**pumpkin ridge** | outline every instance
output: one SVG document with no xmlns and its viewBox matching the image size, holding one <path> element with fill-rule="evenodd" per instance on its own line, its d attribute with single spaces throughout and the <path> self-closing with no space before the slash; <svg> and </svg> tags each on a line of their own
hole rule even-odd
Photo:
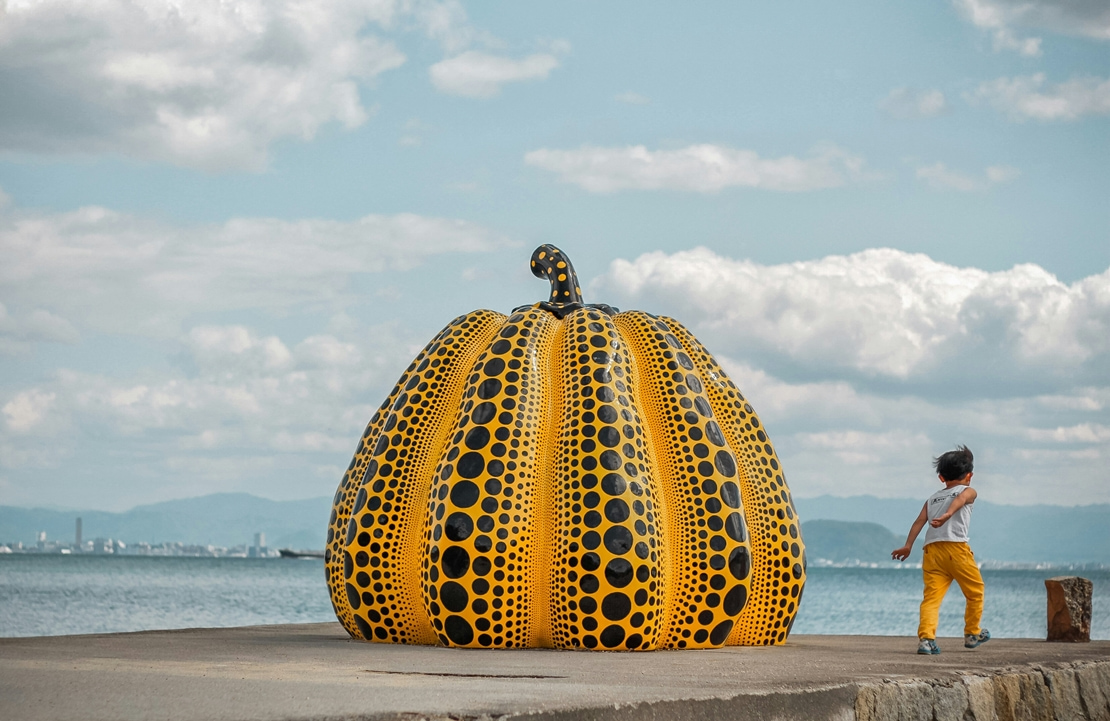
<svg viewBox="0 0 1110 721">
<path fill-rule="evenodd" d="M 555 494 L 554 486 L 555 448 L 557 441 L 557 410 L 563 403 L 565 380 L 565 366 L 560 352 L 567 330 L 567 322 L 556 317 L 552 321 L 552 334 L 544 349 L 537 348 L 532 365 L 537 371 L 536 384 L 544 387 L 546 397 L 538 423 L 538 434 L 534 501 L 535 517 L 535 530 L 533 574 L 533 595 L 535 610 L 531 617 L 529 633 L 530 646 L 550 648 L 554 646 L 552 627 L 553 610 L 552 571 L 551 557 L 555 531 L 554 504 L 549 501 Z"/>
<path fill-rule="evenodd" d="M 804 544 L 799 521 L 775 452 L 757 415 L 744 396 L 702 344 L 677 322 L 665 319 L 676 327 L 676 335 L 695 350 L 692 359 L 705 378 L 710 402 L 725 437 L 736 452 L 741 475 L 741 491 L 746 511 L 752 551 L 752 581 L 749 601 L 729 639 L 729 644 L 760 645 L 784 643 L 797 612 L 805 582 Z M 779 580 L 783 575 L 791 579 L 780 587 Z M 795 553 L 794 544 L 801 552 Z M 787 548 L 780 546 L 785 540 Z"/>
<path fill-rule="evenodd" d="M 442 450 L 431 481 L 428 512 L 423 522 L 424 574 L 419 596 L 443 645 L 471 647 L 525 647 L 529 641 L 533 594 L 537 452 L 537 410 L 543 408 L 543 368 L 536 368 L 533 350 L 545 343 L 557 321 L 547 312 L 532 310 L 510 316 L 479 350 L 459 391 L 458 411 L 439 445 Z"/>
<path fill-rule="evenodd" d="M 458 317 L 444 327 L 417 355 L 402 374 L 385 400 L 375 412 L 366 427 L 348 469 L 344 474 L 334 497 L 325 555 L 325 575 L 334 611 L 343 626 L 352 637 L 361 638 L 347 594 L 344 589 L 343 576 L 344 561 L 343 556 L 344 540 L 357 493 L 364 483 L 364 474 L 372 456 L 372 452 L 383 427 L 387 422 L 391 407 L 419 365 L 439 342 L 450 333 L 452 328 L 466 319 L 465 315 Z"/>
<path fill-rule="evenodd" d="M 674 572 L 669 583 L 671 594 L 669 627 L 662 643 L 663 647 L 691 648 L 718 648 L 725 643 L 746 600 L 750 581 L 750 549 L 746 538 L 735 530 L 743 525 L 735 455 L 720 435 L 704 392 L 704 386 L 684 348 L 666 321 L 641 311 L 631 311 L 617 316 L 635 339 L 638 359 L 645 360 L 647 387 L 657 404 L 651 417 L 657 422 L 656 449 L 668 493 L 668 546 L 675 552 Z"/>
<path fill-rule="evenodd" d="M 424 375 L 413 375 L 397 398 L 373 450 L 373 459 L 362 484 L 348 528 L 344 561 L 348 595 L 355 612 L 355 620 L 365 639 L 399 643 L 435 643 L 435 638 L 412 586 L 419 588 L 419 546 L 411 543 L 421 524 L 431 478 L 432 455 L 441 445 L 446 409 L 456 406 L 460 383 L 482 343 L 496 331 L 501 314 L 481 310 L 455 320 L 438 343 L 433 344 L 427 358 L 417 367 Z"/>
<path fill-rule="evenodd" d="M 636 405 L 630 384 L 633 355 L 613 321 L 601 309 L 579 308 L 565 316 L 566 333 L 561 351 L 566 378 L 554 457 L 556 486 L 552 498 L 557 533 L 552 555 L 553 643 L 560 648 L 648 649 L 657 646 L 664 585 L 659 570 L 659 554 L 663 549 L 656 483 L 647 455 L 642 421 L 636 414 Z"/>
</svg>

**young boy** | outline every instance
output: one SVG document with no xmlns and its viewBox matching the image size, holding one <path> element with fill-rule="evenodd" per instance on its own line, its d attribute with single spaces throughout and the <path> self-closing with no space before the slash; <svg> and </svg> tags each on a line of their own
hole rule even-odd
<svg viewBox="0 0 1110 721">
<path fill-rule="evenodd" d="M 911 528 L 904 546 L 891 552 L 893 558 L 903 562 L 910 554 L 913 543 L 926 522 L 930 526 L 925 535 L 923 558 L 924 596 L 920 608 L 919 639 L 918 654 L 940 654 L 935 638 L 941 603 L 953 579 L 957 582 L 966 599 L 964 637 L 965 648 L 974 648 L 991 639 L 990 632 L 979 627 L 983 604 L 984 584 L 968 542 L 968 533 L 972 510 L 977 494 L 970 486 L 973 473 L 973 454 L 966 446 L 957 446 L 956 450 L 947 452 L 934 460 L 934 467 L 945 488 L 929 497 Z"/>
</svg>

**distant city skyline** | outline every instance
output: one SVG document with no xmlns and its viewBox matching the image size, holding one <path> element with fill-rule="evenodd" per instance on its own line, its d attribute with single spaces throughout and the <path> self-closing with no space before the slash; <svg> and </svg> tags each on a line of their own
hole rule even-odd
<svg viewBox="0 0 1110 721">
<path fill-rule="evenodd" d="M 544 298 L 548 289 L 527 272 L 532 247 L 553 242 L 576 263 L 586 300 L 671 315 L 688 325 L 728 370 L 765 422 L 794 495 L 926 497 L 937 484 L 929 460 L 960 442 L 976 452 L 975 485 L 984 498 L 1002 504 L 1110 503 L 1110 62 L 1110 14 L 1103 4 L 1055 0 L 754 4 L 565 3 L 345 0 L 311 8 L 288 0 L 43 2 L 8 2 L 0 18 L 0 447 L 0 505 L 114 510 L 227 490 L 282 500 L 331 496 L 366 422 L 415 353 L 451 318 L 482 306 L 503 312 Z"/>
</svg>

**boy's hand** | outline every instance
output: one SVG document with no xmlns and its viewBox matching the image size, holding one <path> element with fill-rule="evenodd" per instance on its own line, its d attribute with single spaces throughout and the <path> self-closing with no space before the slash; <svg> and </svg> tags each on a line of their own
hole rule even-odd
<svg viewBox="0 0 1110 721">
<path fill-rule="evenodd" d="M 929 522 L 931 527 L 935 528 L 939 528 L 941 526 L 949 519 L 951 514 L 946 513 L 934 519 Z"/>
<path fill-rule="evenodd" d="M 904 561 L 910 555 L 911 551 L 911 547 L 907 545 L 895 550 L 891 553 L 892 558 L 900 561 Z"/>
</svg>

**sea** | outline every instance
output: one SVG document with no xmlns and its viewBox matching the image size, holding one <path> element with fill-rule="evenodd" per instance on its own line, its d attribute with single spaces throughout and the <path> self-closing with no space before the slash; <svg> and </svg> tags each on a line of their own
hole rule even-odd
<svg viewBox="0 0 1110 721">
<path fill-rule="evenodd" d="M 105 633 L 165 629 L 325 622 L 334 620 L 320 559 L 276 559 L 8 554 L 0 556 L 0 638 Z M 920 570 L 912 568 L 811 567 L 793 632 L 797 634 L 871 635 L 915 637 L 922 586 Z M 986 595 L 983 625 L 999 638 L 1044 638 L 1046 631 L 1046 577 L 1081 574 L 1095 583 L 1091 638 L 1110 639 L 1110 570 L 1073 571 L 1045 568 L 1036 570 L 983 569 Z M 938 637 L 962 636 L 963 598 L 954 584 L 942 607 Z"/>
</svg>

